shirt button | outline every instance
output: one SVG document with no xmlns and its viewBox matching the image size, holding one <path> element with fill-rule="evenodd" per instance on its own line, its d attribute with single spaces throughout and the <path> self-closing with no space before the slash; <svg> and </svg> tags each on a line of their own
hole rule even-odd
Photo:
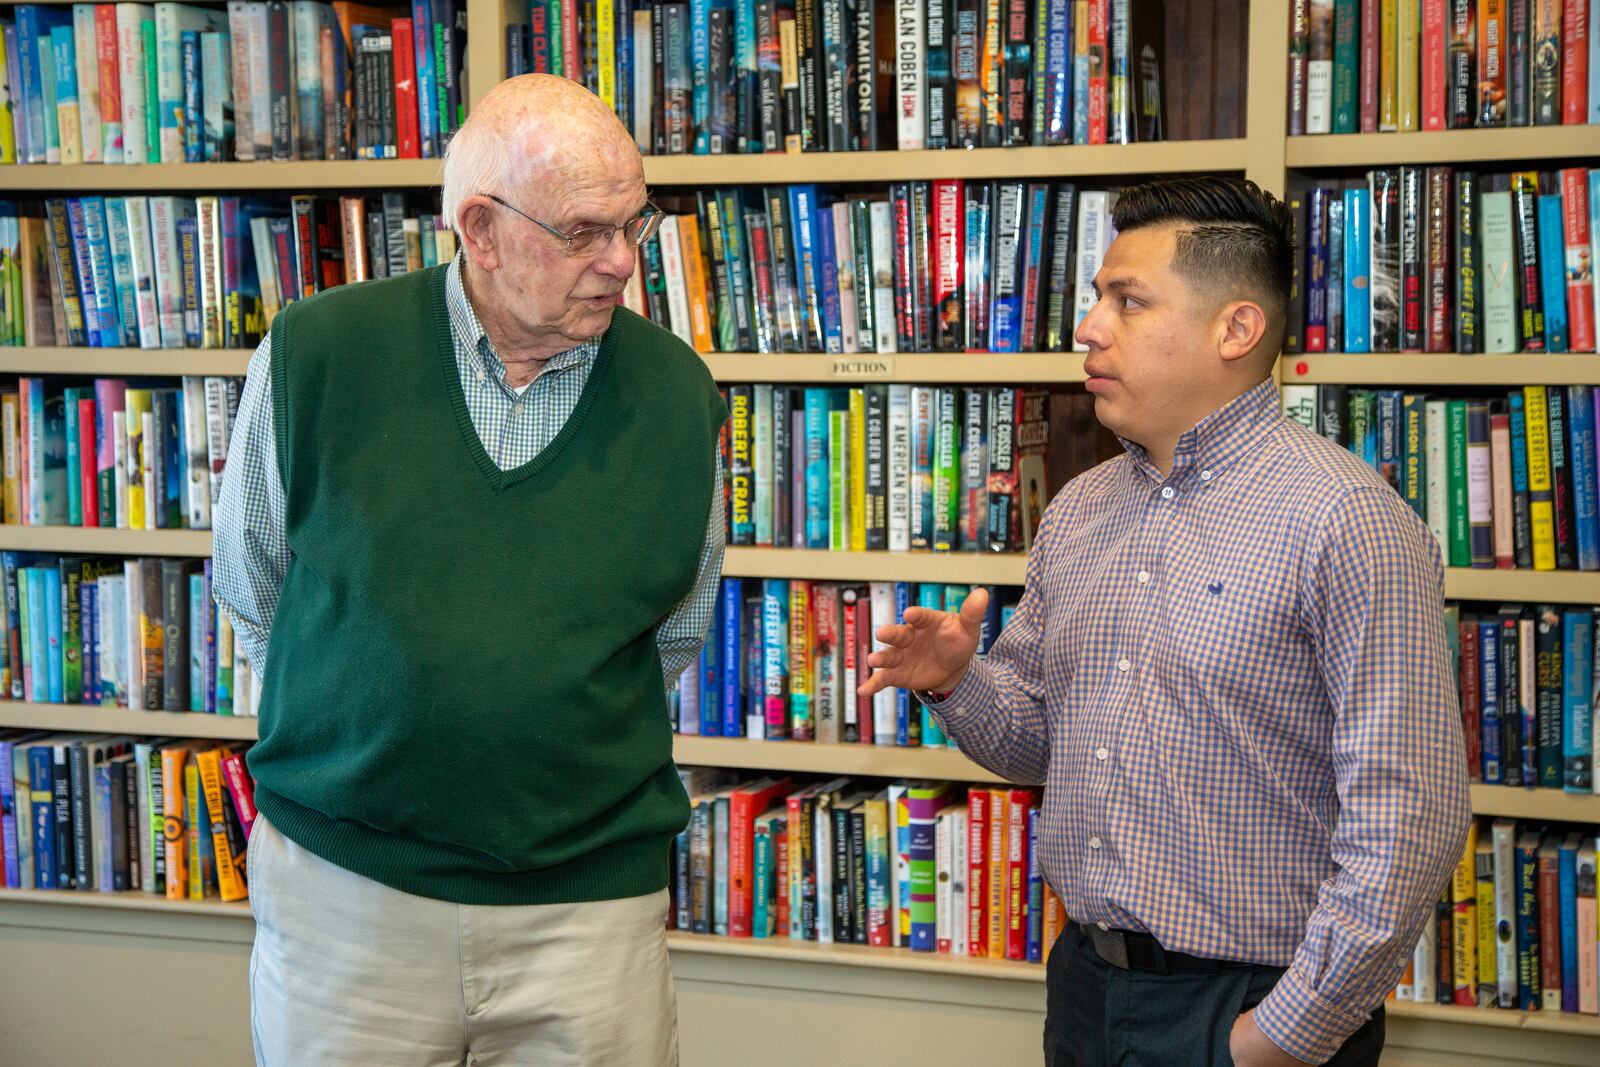
<svg viewBox="0 0 1600 1067">
<path fill-rule="evenodd" d="M 1203 481 L 1211 481 L 1212 473 L 1209 469 L 1200 471 L 1199 477 Z"/>
<path fill-rule="evenodd" d="M 1095 759 L 1102 761 L 1108 759 L 1108 750 L 1104 747 L 1100 747 L 1095 752 Z"/>
<path fill-rule="evenodd" d="M 966 710 L 965 707 L 959 706 L 954 709 L 954 713 L 958 716 L 966 714 Z"/>
<path fill-rule="evenodd" d="M 1088 842 L 1090 848 L 1096 850 L 1100 850 L 1102 842 L 1099 837 L 1095 836 L 1090 838 Z"/>
<path fill-rule="evenodd" d="M 1171 500 L 1175 495 L 1175 491 L 1172 487 L 1168 486 L 1161 489 L 1161 496 L 1165 499 Z"/>
<path fill-rule="evenodd" d="M 1118 670 L 1125 672 L 1131 668 L 1131 662 L 1128 658 L 1123 658 L 1118 660 L 1116 665 Z"/>
<path fill-rule="evenodd" d="M 1109 931 L 1109 927 L 1107 923 L 1103 921 L 1098 921 L 1096 924 L 1099 929 L 1103 931 Z"/>
<path fill-rule="evenodd" d="M 520 415 L 523 409 L 523 405 L 519 402 L 513 406 L 513 415 Z"/>
<path fill-rule="evenodd" d="M 479 369 L 476 374 L 476 379 L 480 384 L 485 382 L 486 376 L 485 372 L 481 369 Z"/>
<path fill-rule="evenodd" d="M 1137 575 L 1137 581 L 1141 584 L 1147 584 L 1150 580 L 1150 572 L 1141 570 Z"/>
</svg>

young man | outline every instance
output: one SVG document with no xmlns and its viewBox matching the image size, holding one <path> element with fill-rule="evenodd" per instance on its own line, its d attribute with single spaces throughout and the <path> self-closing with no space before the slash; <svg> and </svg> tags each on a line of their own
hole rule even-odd
<svg viewBox="0 0 1600 1067">
<path fill-rule="evenodd" d="M 1271 368 L 1282 341 L 1291 265 L 1291 223 L 1281 203 L 1245 181 L 1201 178 L 1152 183 L 1123 193 L 1113 215 L 1118 233 L 1096 278 L 1097 303 L 1078 328 L 1098 419 L 1121 438 L 1126 452 L 1072 481 L 1049 506 L 1032 550 L 1021 605 L 984 662 L 973 659 L 987 596 L 976 590 L 957 614 L 910 608 L 904 624 L 881 628 L 865 693 L 896 684 L 917 691 L 965 753 L 999 775 L 1047 788 L 1040 837 L 1043 867 L 1072 920 L 1049 957 L 1045 1052 L 1050 1067 L 1120 1063 L 1376 1064 L 1383 1042 L 1382 1000 L 1397 981 L 1462 845 L 1470 816 L 1461 729 L 1443 626 L 1441 556 L 1426 526 L 1379 476 L 1347 451 L 1283 418 Z"/>
<path fill-rule="evenodd" d="M 257 925 L 250 977 L 257 1062 L 273 1065 L 350 1063 L 628 1065 L 677 1061 L 676 1009 L 664 931 L 670 839 L 688 822 L 688 801 L 673 764 L 665 685 L 696 658 L 711 615 L 724 544 L 718 439 L 726 411 L 703 361 L 672 335 L 616 306 L 640 244 L 659 226 L 631 135 L 597 97 L 567 79 L 533 74 L 499 83 L 476 107 L 447 149 L 442 203 L 463 250 L 450 265 L 324 293 L 284 309 L 251 362 L 217 514 L 215 587 L 254 663 L 266 665 L 259 738 L 249 757 L 260 815 L 250 842 L 251 901 Z"/>
</svg>

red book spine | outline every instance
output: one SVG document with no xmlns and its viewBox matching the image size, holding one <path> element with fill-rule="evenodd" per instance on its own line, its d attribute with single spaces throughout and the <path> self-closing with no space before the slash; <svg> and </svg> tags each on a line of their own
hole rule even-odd
<svg viewBox="0 0 1600 1067">
<path fill-rule="evenodd" d="M 843 663 L 842 685 L 845 690 L 843 694 L 846 712 L 841 731 L 841 741 L 848 743 L 861 743 L 864 737 L 870 742 L 871 728 L 870 723 L 863 723 L 860 717 L 860 707 L 854 691 L 857 680 L 858 618 L 859 599 L 852 588 L 841 589 L 842 612 L 842 629 L 840 645 Z"/>
<path fill-rule="evenodd" d="M 774 875 L 776 894 L 775 937 L 788 937 L 790 915 L 789 874 L 789 845 L 787 830 L 774 834 Z"/>
<path fill-rule="evenodd" d="M 968 860 L 967 885 L 968 911 L 968 955 L 974 958 L 983 958 L 988 956 L 988 928 L 985 904 L 987 900 L 985 876 L 987 870 L 986 841 L 990 792 L 983 789 L 969 790 L 968 803 Z"/>
<path fill-rule="evenodd" d="M 223 759 L 223 770 L 229 794 L 233 800 L 235 811 L 244 834 L 248 839 L 257 813 L 253 801 L 253 782 L 246 767 L 243 754 L 231 751 Z"/>
<path fill-rule="evenodd" d="M 563 71 L 566 77 L 581 84 L 584 80 L 583 51 L 578 31 L 579 23 L 579 7 L 578 0 L 561 0 L 561 12 Z"/>
<path fill-rule="evenodd" d="M 871 670 L 866 657 L 871 653 L 873 621 L 872 623 L 870 587 L 863 585 L 859 592 L 856 608 L 855 646 L 854 657 L 857 667 L 856 681 L 858 685 L 865 681 Z M 846 698 L 856 700 L 857 718 L 860 725 L 860 743 L 871 745 L 875 743 L 874 697 L 852 693 Z"/>
<path fill-rule="evenodd" d="M 909 186 L 896 186 L 904 193 L 893 196 L 893 221 L 896 246 L 895 299 L 898 340 L 901 352 L 914 350 L 915 322 L 913 295 L 915 284 L 912 273 L 916 267 L 911 254 L 912 244 Z"/>
<path fill-rule="evenodd" d="M 753 887 L 753 845 L 754 795 L 737 789 L 729 795 L 728 937 L 752 937 Z"/>
<path fill-rule="evenodd" d="M 1447 128 L 1448 99 L 1446 66 L 1447 48 L 1446 30 L 1447 18 L 1447 0 L 1422 0 L 1420 87 L 1423 130 L 1443 130 Z"/>
<path fill-rule="evenodd" d="M 1564 0 L 1561 36 L 1563 53 L 1562 60 L 1562 73 L 1563 83 L 1561 93 L 1564 124 L 1582 125 L 1588 123 L 1589 35 L 1594 31 L 1588 24 L 1588 9 L 1590 0 Z"/>
<path fill-rule="evenodd" d="M 399 158 L 413 159 L 420 158 L 420 131 L 415 70 L 413 24 L 411 19 L 394 19 L 391 24 L 393 46 L 394 86 Z"/>
<path fill-rule="evenodd" d="M 1537 880 L 1537 906 L 1539 914 L 1539 935 L 1540 989 L 1544 1010 L 1560 1011 L 1561 1005 L 1562 970 L 1559 885 L 1559 856 L 1557 848 L 1552 844 L 1541 845 L 1538 853 Z M 1545 837 L 1546 842 L 1560 840 L 1555 835 Z"/>
<path fill-rule="evenodd" d="M 1594 316 L 1594 265 L 1590 262 L 1591 248 L 1591 227 L 1587 180 L 1588 172 L 1585 168 L 1568 168 L 1560 172 L 1564 214 L 1565 246 L 1569 348 L 1573 352 L 1596 352 L 1596 326 Z"/>
<path fill-rule="evenodd" d="M 1088 0 L 1088 47 L 1089 63 L 1088 90 L 1088 144 L 1106 144 L 1108 91 L 1107 68 L 1109 59 L 1108 48 L 1109 0 Z"/>
<path fill-rule="evenodd" d="M 1476 619 L 1464 614 L 1458 625 L 1460 706 L 1463 722 L 1466 758 L 1469 781 L 1480 782 L 1482 778 L 1481 759 L 1480 689 L 1478 628 Z"/>
<path fill-rule="evenodd" d="M 100 111 L 103 123 L 113 123 L 121 130 L 122 114 L 120 94 L 120 70 L 116 4 L 97 4 L 95 10 L 95 22 L 96 50 L 99 72 Z M 122 149 L 122 137 L 116 137 L 115 144 L 119 162 Z M 104 158 L 104 144 L 102 150 L 102 162 L 115 162 Z M 12 75 L 14 85 L 18 75 Z"/>
<path fill-rule="evenodd" d="M 1380 33 L 1379 0 L 1361 0 L 1360 25 L 1361 29 L 1359 69 L 1360 73 L 1360 128 L 1362 133 L 1375 133 L 1378 129 L 1380 63 L 1379 59 Z"/>
<path fill-rule="evenodd" d="M 78 400 L 76 416 L 78 420 L 80 448 L 80 476 L 82 500 L 82 526 L 95 528 L 99 523 L 97 452 L 91 445 L 95 441 L 96 403 L 92 398 Z M 74 413 L 69 412 L 67 417 L 73 417 Z"/>
<path fill-rule="evenodd" d="M 932 183 L 933 214 L 932 223 L 932 243 L 934 252 L 933 291 L 933 347 L 935 351 L 962 351 L 965 339 L 962 319 L 963 269 L 965 252 L 964 229 L 964 183 L 960 180 L 939 180 Z"/>
<path fill-rule="evenodd" d="M 1027 837 L 1026 832 L 1027 810 L 1033 799 L 1028 790 L 1011 790 L 1009 794 L 1009 815 L 1007 827 L 1005 873 L 1005 896 L 1006 902 L 1005 933 L 1006 937 L 1005 958 L 1011 960 L 1026 960 Z"/>
</svg>

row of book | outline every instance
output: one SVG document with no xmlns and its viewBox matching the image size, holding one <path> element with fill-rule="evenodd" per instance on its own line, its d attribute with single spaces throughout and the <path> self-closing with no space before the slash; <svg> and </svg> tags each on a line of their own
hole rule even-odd
<svg viewBox="0 0 1600 1067">
<path fill-rule="evenodd" d="M 148 382 L 107 377 L 76 385 L 60 379 L 22 376 L 14 390 L 0 385 L 0 452 L 4 459 L 3 518 L 12 525 L 59 525 L 145 529 L 208 529 L 243 384 L 240 378 L 184 376 L 176 387 L 159 378 Z"/>
<path fill-rule="evenodd" d="M 887 689 L 865 698 L 855 691 L 870 673 L 866 655 L 884 647 L 873 635 L 877 627 L 901 620 L 910 605 L 955 612 L 971 590 L 971 586 L 941 583 L 881 582 L 862 583 L 724 578 L 700 661 L 685 670 L 670 700 L 674 729 L 685 735 L 740 737 L 762 740 L 916 747 L 950 747 L 949 740 L 929 713 L 904 690 Z M 984 654 L 1003 628 L 1021 594 L 1017 589 L 989 587 L 990 598 L 979 647 Z"/>
<path fill-rule="evenodd" d="M 577 0 L 530 0 L 527 22 L 507 27 L 508 73 L 553 73 L 583 83 L 617 113 L 645 154 L 721 154 L 1122 143 L 1163 140 L 1164 36 L 1161 0 L 772 0 L 597 0 L 580 22 Z"/>
<path fill-rule="evenodd" d="M 1595 352 L 1600 293 L 1594 283 L 1594 262 L 1600 250 L 1600 171 L 1579 166 L 1552 172 L 1480 173 L 1446 166 L 1372 169 L 1364 178 L 1313 184 L 1289 197 L 1301 233 L 1285 351 L 1518 353 Z"/>
<path fill-rule="evenodd" d="M 355 194 L 335 198 L 301 194 L 278 200 L 229 196 L 90 196 L 48 199 L 40 203 L 0 202 L 0 344 L 162 348 L 254 348 L 279 307 L 344 282 L 398 274 L 449 261 L 455 254 L 456 234 L 442 223 L 434 196 L 417 212 L 399 191 L 370 196 Z"/>
<path fill-rule="evenodd" d="M 1397 1001 L 1595 1015 L 1600 1012 L 1600 965 L 1597 961 L 1597 828 L 1497 819 L 1475 821 L 1469 830 L 1464 851 L 1423 932 L 1393 997 Z"/>
<path fill-rule="evenodd" d="M 1595 10 L 1587 0 L 1384 0 L 1291 0 L 1289 134 L 1332 134 L 1600 123 L 1600 56 L 1591 23 Z"/>
<path fill-rule="evenodd" d="M 640 250 L 640 265 L 623 297 L 626 305 L 671 330 L 699 351 L 877 353 L 893 352 L 1083 350 L 1071 340 L 1074 328 L 1096 301 L 1092 281 L 1114 233 L 1110 218 L 1115 192 L 1079 189 L 1075 183 L 941 180 L 894 183 L 885 193 L 837 195 L 814 184 L 703 191 L 694 198 L 662 198 L 670 213 L 659 233 Z"/>
<path fill-rule="evenodd" d="M 1486 784 L 1562 790 L 1584 794 L 1597 792 L 1593 771 L 1596 664 L 1600 655 L 1594 606 L 1500 604 L 1451 604 L 1446 606 L 1446 633 L 1454 651 L 1469 777 Z"/>
<path fill-rule="evenodd" d="M 12 699 L 40 703 L 77 704 L 253 717 L 260 697 L 244 647 L 235 641 L 232 620 L 212 602 L 211 560 L 91 557 L 8 551 L 0 552 L 6 600 L 4 612 L 4 647 L 0 649 L 0 686 Z"/>
<path fill-rule="evenodd" d="M 1368 390 L 1337 385 L 1283 387 L 1283 401 L 1287 415 L 1345 446 L 1375 467 L 1430 526 L 1448 566 L 1548 570 L 1600 570 L 1600 519 L 1597 508 L 1597 390 L 1590 386 L 1528 386 L 1498 395 L 1451 396 L 1389 389 Z"/>
<path fill-rule="evenodd" d="M 246 843 L 255 817 L 253 786 L 241 746 L 182 740 L 0 729 L 0 833 L 3 837 L 5 887 L 92 892 L 140 891 L 176 900 L 243 900 L 248 896 Z"/>
<path fill-rule="evenodd" d="M 230 0 L 225 9 L 181 3 L 19 4 L 3 28 L 6 46 L 0 53 L 0 163 L 169 163 L 267 160 L 436 157 L 465 116 L 462 80 L 466 8 L 463 0 L 410 0 L 407 17 L 359 3 L 302 0 Z"/>
<path fill-rule="evenodd" d="M 691 822 L 675 841 L 669 928 L 728 937 L 783 938 L 1041 963 L 1065 921 L 1064 911 L 1040 872 L 1038 846 L 1039 790 L 973 787 L 923 781 L 876 782 L 847 778 L 808 783 L 784 777 L 737 781 L 726 771 L 687 767 L 679 771 L 692 802 Z"/>
</svg>

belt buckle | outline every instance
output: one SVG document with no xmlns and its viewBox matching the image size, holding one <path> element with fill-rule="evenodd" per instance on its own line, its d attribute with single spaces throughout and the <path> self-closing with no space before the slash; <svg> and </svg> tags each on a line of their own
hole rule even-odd
<svg viewBox="0 0 1600 1067">
<path fill-rule="evenodd" d="M 1126 939 L 1120 931 L 1103 930 L 1096 924 L 1089 924 L 1089 932 L 1097 953 L 1103 960 L 1120 969 L 1126 970 L 1130 968 L 1128 950 Z"/>
</svg>

